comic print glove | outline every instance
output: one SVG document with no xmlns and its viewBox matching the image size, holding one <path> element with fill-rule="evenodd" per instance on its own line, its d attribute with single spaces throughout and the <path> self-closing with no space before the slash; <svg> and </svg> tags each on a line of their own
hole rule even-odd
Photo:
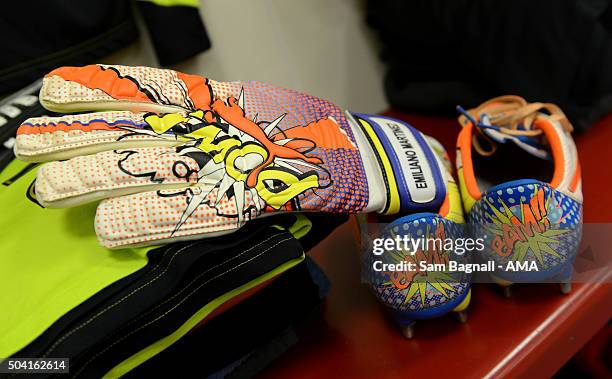
<svg viewBox="0 0 612 379">
<path fill-rule="evenodd" d="M 82 67 L 61 67 L 46 75 L 40 94 L 41 103 L 49 110 L 62 113 L 85 112 L 56 117 L 33 117 L 19 127 L 14 154 L 23 161 L 46 162 L 39 170 L 35 184 L 36 199 L 44 207 L 70 207 L 101 200 L 96 213 L 95 228 L 101 244 L 109 248 L 157 244 L 223 234 L 237 229 L 250 219 L 278 211 L 315 211 L 341 213 L 377 212 L 392 214 L 439 206 L 445 197 L 445 186 L 435 168 L 439 163 L 421 134 L 403 123 L 386 118 L 346 113 L 330 102 L 298 92 L 258 82 L 222 82 L 165 69 L 104 65 L 91 65 Z"/>
</svg>

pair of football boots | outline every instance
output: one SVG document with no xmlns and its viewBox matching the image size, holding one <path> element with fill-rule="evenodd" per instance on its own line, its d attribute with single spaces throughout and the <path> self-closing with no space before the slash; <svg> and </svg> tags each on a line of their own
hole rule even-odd
<svg viewBox="0 0 612 379">
<path fill-rule="evenodd" d="M 407 338 L 414 335 L 413 325 L 418 320 L 430 319 L 452 312 L 456 312 L 460 321 L 466 322 L 472 282 L 492 281 L 501 285 L 506 295 L 510 295 L 510 284 L 522 282 L 538 283 L 549 282 L 559 283 L 563 294 L 571 290 L 572 265 L 577 252 L 582 230 L 582 199 L 580 166 L 575 145 L 570 134 L 572 127 L 562 111 L 553 104 L 529 103 L 517 96 L 501 96 L 468 111 L 458 107 L 462 129 L 458 136 L 456 163 L 458 182 L 454 179 L 449 158 L 443 147 L 433 138 L 423 135 L 407 123 L 401 122 L 411 133 L 420 135 L 426 143 L 416 147 L 421 150 L 407 169 L 413 175 L 416 201 L 421 205 L 415 212 L 393 220 L 376 215 L 358 217 L 362 235 L 367 241 L 363 258 L 362 279 L 370 285 L 378 299 L 387 307 Z"/>
</svg>

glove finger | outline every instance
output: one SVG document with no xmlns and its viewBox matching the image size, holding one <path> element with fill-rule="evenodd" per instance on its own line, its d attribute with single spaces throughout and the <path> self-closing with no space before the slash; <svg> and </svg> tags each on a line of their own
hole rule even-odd
<svg viewBox="0 0 612 379">
<path fill-rule="evenodd" d="M 179 191 L 154 191 L 107 199 L 101 202 L 97 209 L 95 223 L 96 232 L 102 245 L 109 248 L 117 248 L 131 246 L 140 246 L 217 236 L 229 233 L 241 227 L 249 220 L 260 214 L 258 198 L 252 191 L 234 187 L 233 193 L 216 200 L 218 188 L 214 185 L 199 185 Z"/>
<path fill-rule="evenodd" d="M 159 120 L 170 119 L 172 115 L 161 117 L 154 115 L 124 111 L 68 115 L 61 117 L 50 117 L 46 116 L 27 119 L 18 129 L 14 150 L 17 157 L 22 160 L 41 162 L 69 159 L 80 155 L 93 154 L 103 151 L 121 148 L 131 148 L 151 146 L 177 146 L 185 142 L 178 141 L 170 129 L 165 128 Z M 151 118 L 157 118 L 156 128 L 151 127 Z M 183 117 L 181 113 L 173 117 Z"/>
<path fill-rule="evenodd" d="M 60 67 L 45 76 L 40 94 L 40 100 L 44 107 L 50 110 L 60 112 L 70 112 L 104 110 L 118 110 L 147 111 L 161 113 L 170 113 L 183 109 L 206 109 L 211 101 L 211 92 L 206 84 L 207 80 L 200 76 L 186 74 L 172 70 L 147 67 L 136 67 L 98 64 L 79 67 Z"/>
<path fill-rule="evenodd" d="M 194 152 L 180 155 L 175 148 L 157 147 L 153 148 L 107 151 L 92 155 L 80 156 L 64 161 L 45 163 L 38 171 L 35 186 L 37 200 L 44 206 L 53 208 L 74 206 L 111 197 L 159 189 L 181 189 L 196 184 L 201 173 L 200 169 L 208 159 L 207 154 Z M 213 180 L 217 172 L 206 173 L 206 180 Z"/>
</svg>

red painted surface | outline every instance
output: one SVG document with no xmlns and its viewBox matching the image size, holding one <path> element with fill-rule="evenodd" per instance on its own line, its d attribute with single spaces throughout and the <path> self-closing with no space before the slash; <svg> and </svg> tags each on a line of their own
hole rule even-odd
<svg viewBox="0 0 612 379">
<path fill-rule="evenodd" d="M 548 377 L 554 373 L 612 317 L 612 273 L 600 265 L 578 275 L 583 283 L 574 284 L 573 293 L 563 296 L 554 284 L 527 284 L 514 286 L 512 299 L 503 298 L 495 285 L 479 284 L 474 286 L 468 322 L 460 325 L 452 316 L 417 323 L 415 338 L 411 340 L 404 339 L 374 297 L 360 281 L 358 250 L 351 220 L 310 253 L 321 265 L 332 281 L 332 287 L 321 321 L 311 327 L 305 339 L 283 356 L 260 376 L 274 378 L 310 378 L 331 377 L 354 378 L 459 377 L 494 377 L 527 378 Z M 586 133 L 576 136 L 582 163 L 586 222 L 612 223 L 612 167 L 612 147 L 612 117 L 607 117 Z M 410 117 L 394 112 L 388 112 L 392 116 L 405 119 L 424 132 L 439 139 L 454 160 L 454 143 L 459 127 L 455 120 L 414 116 Z M 582 251 L 591 246 L 590 254 L 609 256 L 607 252 L 612 241 L 612 227 L 604 225 L 586 230 Z"/>
</svg>

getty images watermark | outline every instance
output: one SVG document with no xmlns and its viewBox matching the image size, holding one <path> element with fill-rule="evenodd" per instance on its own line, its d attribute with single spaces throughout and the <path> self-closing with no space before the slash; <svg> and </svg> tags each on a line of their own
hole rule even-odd
<svg viewBox="0 0 612 379">
<path fill-rule="evenodd" d="M 462 272 L 467 274 L 477 271 L 495 271 L 495 262 L 475 263 L 469 262 L 469 259 L 449 259 L 447 252 L 451 251 L 460 258 L 467 253 L 479 253 L 485 249 L 485 240 L 481 238 L 451 238 L 429 237 L 412 238 L 407 235 L 395 235 L 395 237 L 379 237 L 371 240 L 371 253 L 376 256 L 387 255 L 385 261 L 378 259 L 372 260 L 372 270 L 379 272 L 430 272 L 434 271 L 443 272 Z"/>
<path fill-rule="evenodd" d="M 420 219 L 396 224 L 359 222 L 361 251 L 362 281 L 384 286 L 395 284 L 402 288 L 411 283 L 463 282 L 467 280 L 473 283 L 497 283 L 501 281 L 516 283 L 558 283 L 571 278 L 574 283 L 611 283 L 612 251 L 610 244 L 612 233 L 612 223 L 584 224 L 582 230 L 568 230 L 561 227 L 550 228 L 549 235 L 542 239 L 538 233 L 512 227 L 499 231 L 496 224 L 457 225 L 441 222 L 428 224 Z"/>
</svg>

